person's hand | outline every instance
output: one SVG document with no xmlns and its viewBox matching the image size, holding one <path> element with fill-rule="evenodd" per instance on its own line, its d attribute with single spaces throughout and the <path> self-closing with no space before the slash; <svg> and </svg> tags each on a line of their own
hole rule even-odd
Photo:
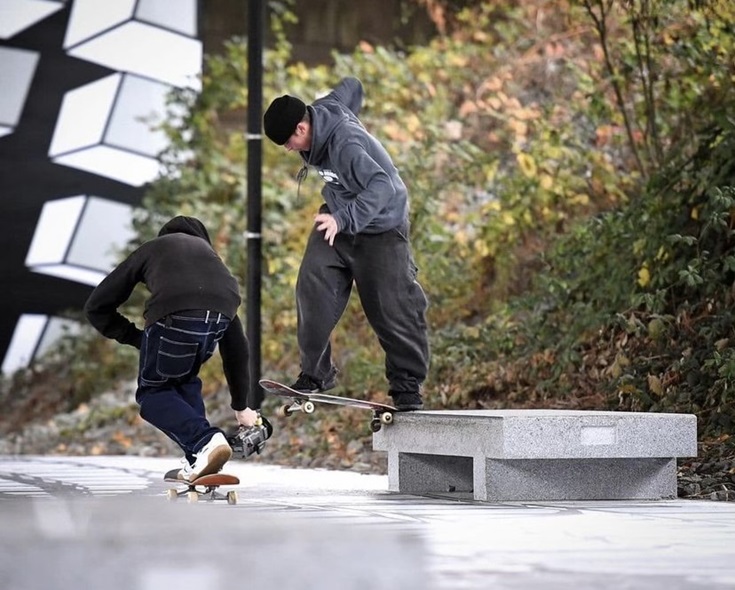
<svg viewBox="0 0 735 590">
<path fill-rule="evenodd" d="M 335 238 L 339 231 L 337 223 L 334 217 L 330 214 L 324 213 L 320 213 L 315 216 L 316 230 L 324 232 L 324 239 L 329 242 L 329 245 L 332 246 Z"/>
<path fill-rule="evenodd" d="M 239 424 L 246 427 L 250 427 L 254 426 L 257 422 L 259 418 L 259 413 L 249 408 L 242 410 L 236 410 L 235 413 L 236 419 Z"/>
</svg>

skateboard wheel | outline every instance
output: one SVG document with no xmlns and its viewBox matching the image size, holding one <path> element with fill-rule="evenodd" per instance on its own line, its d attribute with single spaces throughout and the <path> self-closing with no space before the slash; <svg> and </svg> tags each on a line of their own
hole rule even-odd
<svg viewBox="0 0 735 590">
<path fill-rule="evenodd" d="M 384 424 L 391 424 L 393 421 L 393 414 L 390 412 L 384 412 L 386 413 L 382 413 L 380 417 L 380 421 Z"/>
<path fill-rule="evenodd" d="M 303 403 L 302 407 L 302 411 L 305 413 L 310 414 L 314 412 L 315 408 L 314 403 L 310 401 L 307 401 Z"/>
<path fill-rule="evenodd" d="M 168 489 L 166 494 L 169 501 L 173 501 L 177 500 L 178 496 L 178 493 L 176 489 Z"/>
<path fill-rule="evenodd" d="M 288 405 L 283 405 L 278 408 L 278 409 L 276 413 L 279 417 L 288 417 L 291 415 L 290 406 Z"/>
<path fill-rule="evenodd" d="M 226 496 L 228 504 L 233 505 L 237 504 L 238 499 L 237 494 L 235 490 L 227 492 L 227 496 Z"/>
<path fill-rule="evenodd" d="M 198 492 L 194 491 L 191 491 L 187 492 L 187 498 L 189 503 L 194 503 L 198 502 L 199 498 L 199 496 Z"/>
<path fill-rule="evenodd" d="M 378 419 L 373 419 L 370 424 L 370 428 L 373 433 L 377 433 L 381 428 L 381 421 Z"/>
</svg>

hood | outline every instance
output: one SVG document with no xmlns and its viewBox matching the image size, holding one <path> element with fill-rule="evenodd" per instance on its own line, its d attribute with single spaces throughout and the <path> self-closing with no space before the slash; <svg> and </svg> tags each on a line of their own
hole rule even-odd
<svg viewBox="0 0 735 590">
<path fill-rule="evenodd" d="M 311 116 L 312 134 L 312 144 L 308 152 L 300 152 L 306 164 L 317 165 L 321 162 L 325 155 L 329 141 L 337 128 L 352 121 L 361 126 L 357 117 L 361 109 L 363 100 L 363 88 L 361 83 L 357 78 L 348 77 L 341 80 L 339 84 L 327 95 L 317 100 L 308 107 Z"/>
<path fill-rule="evenodd" d="M 312 133 L 312 142 L 310 151 L 306 152 L 301 152 L 302 156 L 307 164 L 316 165 L 323 160 L 326 154 L 329 142 L 336 129 L 349 121 L 349 116 L 342 106 L 336 103 L 328 103 L 308 107 L 311 113 Z"/>
<path fill-rule="evenodd" d="M 211 245 L 211 242 L 207 230 L 201 221 L 194 217 L 182 216 L 176 216 L 163 225 L 158 234 L 159 237 L 170 234 L 177 233 L 183 233 L 204 239 Z"/>
</svg>

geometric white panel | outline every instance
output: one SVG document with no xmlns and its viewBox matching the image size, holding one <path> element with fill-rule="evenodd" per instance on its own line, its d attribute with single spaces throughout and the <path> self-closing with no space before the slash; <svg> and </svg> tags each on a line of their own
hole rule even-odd
<svg viewBox="0 0 735 590">
<path fill-rule="evenodd" d="M 16 34 L 49 16 L 63 7 L 63 0 L 0 0 L 0 38 L 8 39 Z"/>
<path fill-rule="evenodd" d="M 49 150 L 49 155 L 53 156 L 83 147 L 87 147 L 102 141 L 106 125 L 110 116 L 111 106 L 114 101 L 120 85 L 120 75 L 111 75 L 99 80 L 69 91 L 64 95 L 59 116 Z"/>
<path fill-rule="evenodd" d="M 62 337 L 67 335 L 72 336 L 78 335 L 81 331 L 81 325 L 79 322 L 63 318 L 53 316 L 48 318 L 47 324 L 37 348 L 35 359 L 48 352 L 52 345 L 58 341 Z"/>
<path fill-rule="evenodd" d="M 0 133 L 1 136 L 13 131 L 20 119 L 28 92 L 30 88 L 39 58 L 39 53 L 32 51 L 8 47 L 0 47 L 0 98 L 0 128 L 5 129 L 6 133 Z"/>
<path fill-rule="evenodd" d="M 168 138 L 162 130 L 153 130 L 152 126 L 161 124 L 165 117 L 167 96 L 171 90 L 171 86 L 131 75 L 122 75 L 119 91 L 110 117 L 105 135 L 105 143 L 140 152 L 151 157 L 155 157 L 168 146 Z"/>
<path fill-rule="evenodd" d="M 168 139 L 162 130 L 152 128 L 163 120 L 166 109 L 166 98 L 172 87 L 128 74 L 114 74 L 67 92 L 64 97 L 49 151 L 49 155 L 55 163 L 82 169 L 135 186 L 139 186 L 155 179 L 159 172 L 158 154 L 168 146 Z"/>
<path fill-rule="evenodd" d="M 40 340 L 47 322 L 48 316 L 35 314 L 24 314 L 19 318 L 8 349 L 2 365 L 2 373 L 7 375 L 19 369 L 28 365 L 32 359 L 37 345 Z"/>
<path fill-rule="evenodd" d="M 32 271 L 94 286 L 98 284 L 120 260 L 120 252 L 134 236 L 131 224 L 133 209 L 127 204 L 97 197 L 78 196 L 47 201 L 44 204 L 25 262 Z"/>
<path fill-rule="evenodd" d="M 100 2 L 96 0 L 77 0 L 73 3 L 64 41 L 64 49 L 73 46 L 103 31 L 108 30 L 131 19 L 134 13 L 135 0 L 114 0 L 105 2 L 104 9 L 100 9 Z"/>
<path fill-rule="evenodd" d="M 161 81 L 176 87 L 186 87 L 199 90 L 202 59 L 202 43 L 195 37 L 197 0 L 105 0 L 103 10 L 100 5 L 100 0 L 75 0 L 63 46 L 70 55 L 105 66 L 114 70 L 131 73 Z"/>
<path fill-rule="evenodd" d="M 37 359 L 49 350 L 52 345 L 65 335 L 75 336 L 81 332 L 81 326 L 78 322 L 66 319 L 38 314 L 22 314 L 18 321 L 2 364 L 2 371 L 3 375 L 9 375 L 17 370 L 28 366 L 32 360 Z"/>
<path fill-rule="evenodd" d="M 152 180 L 158 175 L 159 167 L 157 162 L 153 159 L 100 145 L 81 151 L 62 155 L 52 159 L 55 163 L 82 170 L 103 176 L 138 187 Z"/>
<path fill-rule="evenodd" d="M 193 37 L 197 36 L 197 1 L 177 1 L 175 10 L 172 10 L 171 4 L 171 0 L 142 0 L 138 5 L 136 11 L 136 17 L 143 21 L 176 31 L 188 36 Z"/>
</svg>

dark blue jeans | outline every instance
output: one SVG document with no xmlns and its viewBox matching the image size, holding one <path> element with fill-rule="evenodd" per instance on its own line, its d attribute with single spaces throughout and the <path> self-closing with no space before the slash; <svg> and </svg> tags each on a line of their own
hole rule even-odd
<svg viewBox="0 0 735 590">
<path fill-rule="evenodd" d="M 201 367 L 211 356 L 231 321 L 223 315 L 205 310 L 180 312 L 161 319 L 145 329 L 140 350 L 138 384 L 136 395 L 141 417 L 164 433 L 181 447 L 190 463 L 194 461 L 194 454 L 200 450 L 219 429 L 211 425 L 207 419 L 202 394 L 202 383 L 198 375 Z"/>
</svg>

